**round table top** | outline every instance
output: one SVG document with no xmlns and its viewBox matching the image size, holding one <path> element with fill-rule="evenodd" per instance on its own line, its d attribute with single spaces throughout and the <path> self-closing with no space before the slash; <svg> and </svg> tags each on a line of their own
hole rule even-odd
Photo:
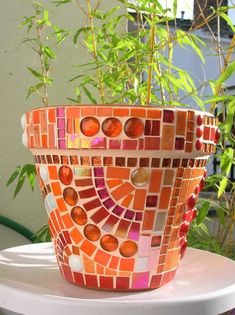
<svg viewBox="0 0 235 315">
<path fill-rule="evenodd" d="M 181 263 L 175 278 L 172 282 L 159 289 L 140 292 L 108 292 L 91 290 L 78 287 L 64 280 L 59 272 L 51 243 L 41 243 L 10 248 L 0 252 L 0 307 L 17 312 L 30 315 L 66 315 L 80 314 L 115 315 L 121 314 L 136 315 L 182 315 L 186 314 L 195 315 L 217 315 L 235 307 L 235 262 L 223 257 L 204 251 L 189 248 Z"/>
</svg>

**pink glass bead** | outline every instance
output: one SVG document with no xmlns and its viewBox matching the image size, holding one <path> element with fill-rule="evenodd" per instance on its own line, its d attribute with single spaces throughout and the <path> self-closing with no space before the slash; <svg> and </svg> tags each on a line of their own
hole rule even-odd
<svg viewBox="0 0 235 315">
<path fill-rule="evenodd" d="M 205 184 L 205 178 L 203 177 L 200 182 L 200 190 L 201 192 L 204 188 Z"/>
<path fill-rule="evenodd" d="M 203 133 L 203 126 L 199 126 L 201 127 L 197 127 L 196 131 L 196 135 L 198 138 L 202 137 Z"/>
<path fill-rule="evenodd" d="M 186 251 L 187 247 L 187 240 L 184 240 L 182 243 L 180 252 L 181 256 L 181 259 L 183 257 Z"/>
<path fill-rule="evenodd" d="M 194 190 L 195 195 L 198 195 L 200 191 L 200 189 L 199 185 L 197 185 Z"/>
<path fill-rule="evenodd" d="M 198 151 L 202 149 L 203 144 L 201 140 L 199 139 L 197 139 L 195 145 L 196 150 Z"/>
<path fill-rule="evenodd" d="M 218 142 L 219 142 L 221 133 L 218 127 L 215 132 L 215 138 L 214 141 L 216 145 Z"/>
<path fill-rule="evenodd" d="M 197 118 L 197 125 L 199 126 L 203 124 L 203 116 L 202 115 L 198 115 Z"/>
<path fill-rule="evenodd" d="M 192 221 L 196 218 L 197 214 L 197 210 L 195 207 L 192 211 Z"/>
<path fill-rule="evenodd" d="M 189 227 L 189 223 L 188 222 L 184 222 L 181 226 L 179 232 L 179 236 L 182 237 L 186 236 L 187 232 L 188 234 Z"/>
<path fill-rule="evenodd" d="M 57 117 L 65 117 L 65 113 L 64 108 L 57 108 L 56 111 Z"/>
<path fill-rule="evenodd" d="M 193 194 L 188 198 L 187 203 L 187 208 L 190 210 L 194 208 L 196 204 L 196 196 L 197 195 Z"/>
</svg>

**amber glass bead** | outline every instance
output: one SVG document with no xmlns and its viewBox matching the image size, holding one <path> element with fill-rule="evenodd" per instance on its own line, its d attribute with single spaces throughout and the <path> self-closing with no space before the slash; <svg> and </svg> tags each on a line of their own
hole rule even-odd
<svg viewBox="0 0 235 315">
<path fill-rule="evenodd" d="M 137 244 L 135 242 L 131 241 L 128 240 L 128 241 L 123 242 L 121 245 L 119 251 L 120 249 L 120 254 L 125 257 L 131 257 L 135 255 L 138 249 Z"/>
<path fill-rule="evenodd" d="M 138 118 L 131 118 L 127 120 L 124 127 L 124 130 L 127 136 L 131 138 L 137 138 L 141 136 L 143 134 L 144 130 L 144 125 L 142 121 Z"/>
<path fill-rule="evenodd" d="M 117 238 L 111 235 L 105 235 L 101 238 L 100 242 L 103 249 L 109 252 L 115 251 L 118 247 L 118 242 Z"/>
<path fill-rule="evenodd" d="M 134 170 L 131 175 L 131 180 L 134 185 L 138 187 L 140 187 L 146 185 L 148 183 L 150 175 L 148 170 L 144 168 L 139 168 L 135 170 Z"/>
<path fill-rule="evenodd" d="M 99 239 L 101 235 L 100 229 L 95 225 L 91 224 L 87 224 L 89 225 L 86 225 L 84 229 L 84 233 L 87 239 L 91 241 L 95 241 L 99 240 Z"/>
<path fill-rule="evenodd" d="M 71 216 L 74 222 L 78 224 L 79 225 L 85 225 L 87 222 L 87 215 L 85 211 L 80 207 L 74 207 L 71 211 Z"/>
<path fill-rule="evenodd" d="M 59 178 L 61 182 L 65 185 L 70 185 L 73 179 L 73 173 L 70 167 L 63 165 L 65 166 L 61 166 L 58 173 L 59 173 Z"/>
<path fill-rule="evenodd" d="M 98 120 L 94 117 L 85 117 L 81 122 L 80 128 L 82 133 L 86 136 L 89 137 L 91 137 L 95 135 L 99 132 L 100 128 L 100 125 Z"/>
<path fill-rule="evenodd" d="M 68 187 L 64 189 L 63 194 L 64 199 L 68 205 L 72 206 L 76 205 L 76 204 L 78 200 L 78 195 L 76 191 L 71 187 Z"/>
<path fill-rule="evenodd" d="M 104 134 L 108 137 L 114 138 L 115 137 L 119 136 L 122 130 L 122 125 L 119 119 L 112 117 L 105 119 L 102 125 L 102 130 Z"/>
</svg>

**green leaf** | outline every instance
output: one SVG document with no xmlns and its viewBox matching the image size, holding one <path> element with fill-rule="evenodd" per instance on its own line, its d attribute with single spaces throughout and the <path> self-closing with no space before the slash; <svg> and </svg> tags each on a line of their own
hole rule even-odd
<svg viewBox="0 0 235 315">
<path fill-rule="evenodd" d="M 73 1 L 71 0 L 59 0 L 55 1 L 52 1 L 50 2 L 56 4 L 56 8 L 57 7 L 61 5 L 68 4 L 66 3 L 70 3 Z"/>
<path fill-rule="evenodd" d="M 27 91 L 26 99 L 28 99 L 31 94 L 40 90 L 40 88 L 44 86 L 44 83 L 40 83 L 38 84 L 37 84 L 33 86 L 29 87 L 29 89 Z"/>
<path fill-rule="evenodd" d="M 93 104 L 97 104 L 97 102 L 93 96 L 92 95 L 90 91 L 84 86 L 82 87 L 85 93 L 89 99 Z"/>
<path fill-rule="evenodd" d="M 224 193 L 227 186 L 228 180 L 227 176 L 226 178 L 225 176 L 221 181 L 219 187 L 217 196 L 218 196 L 219 199 L 223 194 Z"/>
<path fill-rule="evenodd" d="M 42 50 L 50 59 L 54 59 L 56 58 L 56 54 L 55 53 L 51 48 L 47 46 L 43 46 L 42 49 Z"/>
<path fill-rule="evenodd" d="M 232 21 L 226 13 L 220 12 L 219 14 L 227 23 L 233 32 L 234 34 L 235 32 L 235 28 Z"/>
<path fill-rule="evenodd" d="M 33 243 L 37 243 L 46 242 L 52 241 L 51 240 L 49 229 L 49 226 L 47 225 L 45 226 L 44 226 L 38 231 L 33 235 L 33 240 L 32 238 Z"/>
<path fill-rule="evenodd" d="M 235 69 L 235 60 L 231 62 L 225 70 L 225 72 L 224 70 L 218 79 L 217 82 L 218 86 L 219 85 L 226 81 L 229 77 L 230 78 L 233 73 L 234 73 Z"/>
<path fill-rule="evenodd" d="M 231 170 L 231 168 L 233 164 L 234 156 L 234 149 L 232 147 L 228 147 L 230 148 L 225 149 L 222 155 L 220 155 L 221 160 L 220 163 L 220 167 L 222 171 L 222 173 L 228 176 Z"/>
<path fill-rule="evenodd" d="M 43 75 L 34 69 L 30 67 L 27 67 L 27 68 L 31 73 L 31 74 L 37 78 L 41 81 L 44 81 L 44 79 Z"/>
<path fill-rule="evenodd" d="M 74 44 L 77 44 L 78 38 L 81 33 L 85 33 L 86 31 L 90 30 L 90 27 L 81 27 L 83 28 L 79 28 L 75 33 L 73 37 L 73 40 Z"/>
<path fill-rule="evenodd" d="M 202 205 L 199 210 L 198 213 L 196 220 L 196 224 L 198 225 L 201 224 L 207 215 L 209 211 L 211 205 L 210 201 L 206 201 L 202 203 Z"/>
<path fill-rule="evenodd" d="M 6 184 L 6 186 L 8 186 L 14 182 L 20 173 L 22 168 L 21 166 L 18 166 L 15 170 L 10 176 Z"/>
</svg>

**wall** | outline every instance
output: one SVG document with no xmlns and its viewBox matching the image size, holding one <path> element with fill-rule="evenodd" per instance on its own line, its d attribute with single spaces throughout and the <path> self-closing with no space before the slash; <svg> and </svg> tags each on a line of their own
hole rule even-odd
<svg viewBox="0 0 235 315">
<path fill-rule="evenodd" d="M 32 158 L 31 153 L 24 148 L 21 143 L 22 130 L 20 126 L 20 119 L 23 113 L 34 107 L 41 106 L 40 100 L 35 96 L 26 101 L 26 89 L 33 83 L 32 78 L 25 67 L 30 66 L 35 66 L 37 63 L 37 59 L 27 45 L 19 45 L 25 36 L 25 32 L 18 27 L 24 15 L 32 15 L 32 10 L 30 6 L 30 0 L 9 0 L 7 1 L 0 1 L 0 26 L 1 30 L 0 43 L 0 67 L 1 71 L 0 80 L 0 138 L 1 148 L 0 171 L 0 197 L 1 203 L 0 210 L 0 214 L 15 220 L 28 228 L 34 232 L 47 223 L 47 218 L 37 184 L 34 194 L 31 191 L 28 184 L 25 185 L 22 191 L 16 199 L 12 200 L 14 186 L 6 189 L 5 184 L 11 173 L 17 166 L 27 163 L 32 163 Z M 65 98 L 69 96 L 73 96 L 73 86 L 68 84 L 68 80 L 77 74 L 76 70 L 70 66 L 85 62 L 88 58 L 85 51 L 74 48 L 70 40 L 64 42 L 63 47 L 63 51 L 58 50 L 58 56 L 53 65 L 54 88 L 50 90 L 50 96 L 51 104 L 59 104 L 68 103 Z M 60 6 L 53 14 L 53 21 L 62 27 L 76 29 L 82 26 L 83 20 L 81 13 L 77 6 L 74 5 Z M 11 235 L 0 224 L 0 248 L 24 242 L 24 240 L 14 242 Z M 104 0 L 102 5 L 108 8 L 117 5 L 117 1 L 112 1 Z M 44 1 L 48 6 L 52 1 Z M 80 3 L 84 6 L 84 0 Z"/>
</svg>

